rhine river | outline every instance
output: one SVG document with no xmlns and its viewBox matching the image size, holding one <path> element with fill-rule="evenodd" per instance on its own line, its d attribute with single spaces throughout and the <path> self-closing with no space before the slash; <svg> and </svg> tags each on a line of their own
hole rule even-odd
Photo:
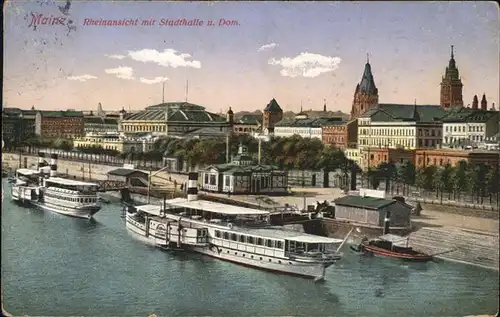
<svg viewBox="0 0 500 317">
<path fill-rule="evenodd" d="M 3 181 L 5 199 L 2 205 L 1 268 L 4 308 L 13 315 L 48 316 L 145 316 L 154 313 L 160 316 L 182 315 L 187 316 L 213 315 L 222 316 L 282 316 L 286 315 L 327 316 L 464 316 L 469 314 L 494 313 L 498 310 L 499 280 L 497 272 L 459 264 L 439 262 L 405 264 L 394 260 L 366 257 L 353 254 L 344 246 L 345 258 L 327 270 L 326 281 L 318 283 L 309 280 L 252 269 L 195 254 L 171 253 L 145 246 L 127 234 L 119 204 L 108 204 L 96 215 L 94 222 L 19 207 L 10 201 L 10 186 Z"/>
</svg>

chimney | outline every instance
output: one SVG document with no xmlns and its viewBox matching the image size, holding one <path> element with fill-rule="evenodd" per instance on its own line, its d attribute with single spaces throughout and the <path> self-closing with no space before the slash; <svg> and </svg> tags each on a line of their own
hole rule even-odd
<svg viewBox="0 0 500 317">
<path fill-rule="evenodd" d="M 187 200 L 190 201 L 194 201 L 198 199 L 197 185 L 198 177 L 198 173 L 196 172 L 190 172 L 188 176 L 187 195 Z"/>
<path fill-rule="evenodd" d="M 483 94 L 481 102 L 481 109 L 483 110 L 487 110 L 487 102 L 485 94 Z"/>
<path fill-rule="evenodd" d="M 37 170 L 38 171 L 40 172 L 41 169 L 44 165 L 44 161 L 45 153 L 41 152 L 38 152 Z"/>
<path fill-rule="evenodd" d="M 477 110 L 478 108 L 478 99 L 477 95 L 474 95 L 472 106 L 472 109 Z"/>
<path fill-rule="evenodd" d="M 38 156 L 37 169 L 39 173 L 39 179 L 38 184 L 39 186 L 43 186 L 44 184 L 44 173 L 43 168 L 45 165 L 44 159 L 45 157 L 45 153 L 41 152 L 38 152 Z"/>
<path fill-rule="evenodd" d="M 383 235 L 390 233 L 390 216 L 391 218 L 390 210 L 387 210 L 386 212 L 386 216 L 384 220 L 384 224 Z"/>
<path fill-rule="evenodd" d="M 55 154 L 51 154 L 50 167 L 50 177 L 56 177 L 57 175 L 57 163 L 58 155 L 54 153 Z"/>
</svg>

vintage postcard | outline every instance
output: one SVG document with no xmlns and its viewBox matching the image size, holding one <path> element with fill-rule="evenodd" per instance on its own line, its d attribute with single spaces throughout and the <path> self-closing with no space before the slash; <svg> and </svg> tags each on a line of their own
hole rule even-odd
<svg viewBox="0 0 500 317">
<path fill-rule="evenodd" d="M 394 2 L 124 1 L 18 0 L 4 2 L 3 46 L 1 264 L 2 314 L 8 316 L 494 316 L 498 316 L 499 275 L 500 150 L 499 59 L 499 5 L 494 2 Z"/>
</svg>

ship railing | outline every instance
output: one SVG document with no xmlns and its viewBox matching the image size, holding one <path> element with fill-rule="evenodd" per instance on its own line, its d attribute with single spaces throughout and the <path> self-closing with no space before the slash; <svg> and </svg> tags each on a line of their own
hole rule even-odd
<svg viewBox="0 0 500 317">
<path fill-rule="evenodd" d="M 288 252 L 286 255 L 298 261 L 303 260 L 312 260 L 322 262 L 328 262 L 341 259 L 343 255 L 342 253 L 333 251 L 310 251 L 306 252 Z"/>
</svg>

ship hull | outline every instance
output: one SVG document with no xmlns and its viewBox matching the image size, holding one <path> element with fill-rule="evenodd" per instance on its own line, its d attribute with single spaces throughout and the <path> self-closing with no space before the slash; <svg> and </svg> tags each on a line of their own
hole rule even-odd
<svg viewBox="0 0 500 317">
<path fill-rule="evenodd" d="M 289 275 L 311 279 L 319 280 L 324 279 L 327 267 L 331 266 L 333 264 L 311 264 L 301 263 L 294 261 L 258 255 L 256 254 L 251 258 L 252 255 L 220 247 L 215 248 L 205 247 L 191 247 L 190 250 L 215 258 L 244 266 L 276 273 Z"/>
<path fill-rule="evenodd" d="M 79 208 L 73 208 L 57 206 L 54 206 L 39 202 L 32 202 L 32 206 L 33 205 L 42 209 L 63 215 L 78 218 L 91 219 L 101 208 L 100 206 L 96 206 Z"/>
<path fill-rule="evenodd" d="M 389 250 L 384 249 L 366 245 L 363 245 L 362 249 L 366 253 L 368 253 L 383 257 L 387 257 L 406 261 L 419 262 L 424 262 L 431 261 L 433 257 L 431 255 L 423 254 L 411 254 L 394 252 Z"/>
<path fill-rule="evenodd" d="M 214 245 L 208 246 L 197 246 L 183 245 L 183 250 L 198 253 L 222 260 L 245 266 L 281 274 L 291 275 L 306 278 L 318 280 L 324 279 L 326 268 L 332 265 L 334 262 L 324 263 L 306 263 L 288 259 L 279 258 L 275 257 L 249 253 Z M 173 241 L 168 242 L 163 238 L 156 238 L 153 233 L 146 236 L 145 230 L 136 225 L 130 221 L 129 216 L 127 216 L 126 225 L 127 230 L 134 239 L 150 246 L 155 246 L 163 249 L 171 246 L 175 248 L 177 244 Z"/>
</svg>

